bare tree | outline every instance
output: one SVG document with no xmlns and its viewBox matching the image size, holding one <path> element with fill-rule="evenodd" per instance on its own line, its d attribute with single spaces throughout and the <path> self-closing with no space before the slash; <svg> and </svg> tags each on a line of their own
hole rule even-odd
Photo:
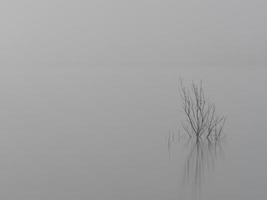
<svg viewBox="0 0 267 200">
<path fill-rule="evenodd" d="M 214 104 L 208 101 L 204 93 L 202 82 L 198 85 L 193 82 L 191 87 L 184 87 L 183 83 L 181 79 L 179 89 L 180 96 L 182 100 L 182 107 L 184 112 L 186 116 L 186 120 L 182 124 L 184 130 L 190 137 L 195 136 L 199 138 L 205 135 L 209 140 L 211 137 L 216 138 L 220 137 L 222 132 L 225 121 L 225 116 L 218 116 L 216 113 L 216 108 Z"/>
</svg>

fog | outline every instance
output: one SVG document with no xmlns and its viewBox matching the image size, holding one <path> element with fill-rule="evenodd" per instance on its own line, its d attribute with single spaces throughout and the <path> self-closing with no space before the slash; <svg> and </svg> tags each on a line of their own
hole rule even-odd
<svg viewBox="0 0 267 200">
<path fill-rule="evenodd" d="M 151 0 L 127 2 L 122 0 L 106 1 L 98 1 L 94 0 L 88 1 L 64 1 L 56 0 L 38 1 L 28 0 L 22 1 L 1 1 L 1 31 L 0 36 L 2 57 L 1 66 L 11 65 L 30 66 L 54 66 L 75 67 L 75 65 L 96 66 L 105 66 L 112 67 L 120 65 L 126 66 L 155 65 L 169 65 L 176 66 L 177 64 L 192 65 L 242 66 L 258 65 L 263 66 L 266 62 L 265 55 L 267 50 L 266 43 L 267 26 L 266 24 L 267 2 L 258 0 L 252 2 L 247 0 L 223 1 L 217 2 L 206 0 L 201 2 L 191 1 L 165 1 Z"/>
<path fill-rule="evenodd" d="M 0 6 L 1 33 L 0 86 L 1 95 L 0 104 L 1 131 L 0 135 L 1 163 L 0 197 L 4 199 L 49 199 L 53 200 L 84 199 L 127 199 L 131 200 L 140 199 L 189 199 L 266 199 L 267 161 L 264 155 L 266 151 L 266 106 L 267 96 L 265 91 L 266 79 L 266 28 L 267 6 L 264 1 L 172 1 L 154 1 L 150 0 L 129 2 L 117 0 L 112 1 L 26 1 L 1 1 Z M 216 148 L 203 141 L 197 145 L 180 132 L 183 115 L 178 89 L 180 77 L 187 83 L 202 80 L 205 93 L 211 101 L 215 103 L 218 112 L 228 117 L 224 128 L 224 136 Z M 194 179 L 196 171 L 191 169 L 197 169 L 199 178 Z M 195 165 L 196 160 L 201 164 Z"/>
</svg>

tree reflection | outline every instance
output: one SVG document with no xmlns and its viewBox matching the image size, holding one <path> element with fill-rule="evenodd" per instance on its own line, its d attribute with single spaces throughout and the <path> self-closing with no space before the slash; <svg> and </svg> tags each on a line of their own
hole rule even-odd
<svg viewBox="0 0 267 200">
<path fill-rule="evenodd" d="M 223 151 L 221 139 L 219 140 L 214 140 L 212 141 L 208 139 L 200 139 L 202 138 L 194 140 L 190 140 L 189 145 L 189 151 L 186 157 L 184 169 L 184 176 L 183 181 L 184 185 L 192 187 L 192 191 L 195 195 L 200 196 L 201 194 L 203 182 L 205 181 L 206 176 L 209 171 L 214 169 L 217 160 L 223 155 Z"/>
</svg>

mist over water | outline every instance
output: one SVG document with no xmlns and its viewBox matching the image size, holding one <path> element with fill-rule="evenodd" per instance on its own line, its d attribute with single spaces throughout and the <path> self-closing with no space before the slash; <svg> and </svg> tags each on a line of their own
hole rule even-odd
<svg viewBox="0 0 267 200">
<path fill-rule="evenodd" d="M 0 84 L 1 96 L 0 105 L 1 128 L 0 141 L 1 163 L 0 198 L 7 199 L 128 199 L 211 199 L 265 199 L 267 195 L 265 187 L 267 178 L 266 139 L 266 121 L 267 110 L 265 105 L 267 98 L 265 91 L 267 83 L 265 75 L 267 70 L 263 68 L 178 67 L 145 67 L 141 68 L 115 67 L 37 68 L 10 68 L 1 74 Z M 224 128 L 225 139 L 215 146 L 204 141 L 200 143 L 188 142 L 187 136 L 178 134 L 179 123 L 182 118 L 178 91 L 179 77 L 189 82 L 193 80 L 202 80 L 205 91 L 210 99 L 215 102 L 218 112 L 225 114 L 228 118 Z"/>
<path fill-rule="evenodd" d="M 48 0 L 43 1 L 29 0 L 1 0 L 0 7 L 0 141 L 0 199 L 7 200 L 149 200 L 258 200 L 267 199 L 267 159 L 265 155 L 267 151 L 266 121 L 267 111 L 266 77 L 267 33 L 267 1 L 258 0 L 226 1 L 205 0 L 201 1 L 179 0 L 137 0 L 133 1 L 117 0 L 92 0 L 88 1 Z M 224 137 L 215 143 L 207 140 L 191 140 L 181 132 L 180 122 L 184 117 L 181 108 L 181 101 L 178 90 L 180 77 L 188 84 L 202 80 L 205 93 L 210 101 L 215 103 L 217 112 L 227 117 L 223 132 Z"/>
</svg>

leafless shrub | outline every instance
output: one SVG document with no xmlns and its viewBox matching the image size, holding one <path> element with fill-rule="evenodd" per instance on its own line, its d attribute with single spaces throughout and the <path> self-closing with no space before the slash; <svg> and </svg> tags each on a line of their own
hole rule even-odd
<svg viewBox="0 0 267 200">
<path fill-rule="evenodd" d="M 197 84 L 193 82 L 190 87 L 185 87 L 181 79 L 179 89 L 180 96 L 182 100 L 182 108 L 184 112 L 186 117 L 185 122 L 182 122 L 182 126 L 184 130 L 190 137 L 195 136 L 196 138 L 205 137 L 209 139 L 216 139 L 220 138 L 225 122 L 226 118 L 224 116 L 220 116 L 216 114 L 216 109 L 215 104 L 209 102 L 204 93 L 203 87 L 201 82 Z"/>
</svg>

